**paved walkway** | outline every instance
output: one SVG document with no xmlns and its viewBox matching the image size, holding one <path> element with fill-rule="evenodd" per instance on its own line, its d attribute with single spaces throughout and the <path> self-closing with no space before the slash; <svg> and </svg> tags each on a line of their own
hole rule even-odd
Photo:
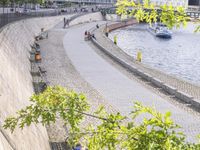
<svg viewBox="0 0 200 150">
<path fill-rule="evenodd" d="M 133 106 L 133 101 L 141 101 L 144 105 L 153 106 L 159 111 L 162 112 L 171 111 L 174 121 L 182 126 L 184 131 L 188 137 L 188 141 L 195 141 L 196 134 L 200 133 L 200 121 L 199 117 L 196 117 L 176 107 L 165 100 L 159 96 L 158 96 L 136 81 L 130 79 L 123 74 L 118 70 L 112 66 L 102 58 L 89 46 L 87 42 L 85 42 L 83 37 L 85 30 L 88 30 L 96 25 L 96 23 L 91 23 L 81 26 L 77 26 L 70 28 L 65 36 L 63 41 L 64 47 L 68 56 L 77 70 L 84 79 L 94 88 L 113 106 L 120 110 L 122 114 L 127 115 L 131 110 L 132 104 Z"/>
<path fill-rule="evenodd" d="M 50 83 L 50 85 L 60 85 L 65 87 L 69 90 L 74 90 L 79 93 L 84 93 L 84 95 L 86 95 L 88 101 L 91 105 L 90 111 L 91 113 L 96 111 L 96 108 L 100 105 L 104 105 L 107 112 L 109 112 L 109 113 L 118 111 L 113 107 L 108 104 L 104 98 L 83 79 L 71 63 L 71 62 L 67 55 L 63 46 L 63 39 L 65 35 L 68 31 L 67 29 L 63 29 L 63 21 L 48 32 L 49 36 L 48 39 L 43 40 L 39 41 L 40 47 L 41 47 L 42 65 L 45 69 L 47 72 L 47 79 Z M 47 126 L 48 134 L 51 142 L 64 142 L 68 136 L 68 133 L 65 127 L 64 128 L 64 123 L 61 119 L 57 119 L 55 123 L 50 125 L 51 126 Z M 88 123 L 94 124 L 94 125 L 98 123 L 98 120 L 94 118 L 88 117 L 86 117 L 85 121 L 81 123 L 84 127 L 88 125 Z"/>
</svg>

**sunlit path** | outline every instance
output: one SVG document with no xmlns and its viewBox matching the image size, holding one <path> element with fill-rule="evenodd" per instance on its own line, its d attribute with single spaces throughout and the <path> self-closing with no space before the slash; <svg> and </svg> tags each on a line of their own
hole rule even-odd
<svg viewBox="0 0 200 150">
<path fill-rule="evenodd" d="M 97 23 L 89 23 L 91 24 L 86 24 L 82 26 L 78 26 L 71 28 L 65 36 L 63 41 L 66 52 L 75 67 L 85 80 L 91 84 L 91 86 L 98 90 L 108 101 L 112 105 L 119 109 L 122 113 L 127 115 L 131 110 L 133 100 L 137 100 L 141 102 L 146 105 L 155 106 L 158 111 L 163 112 L 170 111 L 172 112 L 172 116 L 176 123 L 180 124 L 183 128 L 188 137 L 188 140 L 193 141 L 198 133 L 200 133 L 200 122 L 199 118 L 193 116 L 176 107 L 165 100 L 159 96 L 155 94 L 135 81 L 131 80 L 116 69 L 107 62 L 97 54 L 95 52 L 84 40 L 84 32 L 89 29 L 95 26 Z"/>
</svg>

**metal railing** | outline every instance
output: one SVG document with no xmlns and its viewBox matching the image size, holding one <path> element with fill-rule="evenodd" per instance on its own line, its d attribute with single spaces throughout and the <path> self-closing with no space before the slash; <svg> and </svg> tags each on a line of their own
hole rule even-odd
<svg viewBox="0 0 200 150">
<path fill-rule="evenodd" d="M 58 10 L 51 10 L 47 11 L 36 12 L 22 13 L 17 13 L 19 12 L 13 13 L 5 13 L 0 14 L 0 28 L 1 28 L 6 25 L 15 21 L 19 21 L 19 20 L 31 18 L 35 17 L 39 17 L 54 16 L 66 14 L 73 13 L 71 12 L 64 12 L 64 13 Z"/>
<path fill-rule="evenodd" d="M 15 21 L 19 21 L 19 20 L 31 18 L 36 17 L 41 17 L 54 16 L 70 14 L 75 13 L 84 13 L 81 11 L 85 11 L 80 7 L 67 7 L 69 8 L 61 9 L 63 8 L 55 9 L 38 11 L 38 10 L 33 11 L 29 12 L 24 12 L 14 11 L 16 12 L 5 11 L 4 13 L 0 13 L 0 28 L 1 28 L 6 25 Z M 90 9 L 96 5 L 91 5 L 89 10 L 86 12 L 95 12 L 100 10 L 96 8 L 95 8 L 92 10 Z M 6 8 L 7 10 L 10 8 Z"/>
</svg>

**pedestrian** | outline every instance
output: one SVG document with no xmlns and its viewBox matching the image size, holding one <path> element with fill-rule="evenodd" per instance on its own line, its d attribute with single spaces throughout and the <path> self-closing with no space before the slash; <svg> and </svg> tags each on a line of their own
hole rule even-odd
<svg viewBox="0 0 200 150">
<path fill-rule="evenodd" d="M 89 31 L 87 34 L 88 36 L 88 40 L 92 39 L 91 38 L 91 35 Z"/>
<path fill-rule="evenodd" d="M 109 34 L 109 29 L 106 24 L 106 31 L 105 34 L 107 38 Z"/>
<path fill-rule="evenodd" d="M 84 38 L 87 42 L 88 38 L 88 34 L 87 29 L 84 34 L 85 36 Z"/>
<path fill-rule="evenodd" d="M 97 23 L 96 28 L 99 28 L 99 25 Z"/>
<path fill-rule="evenodd" d="M 63 22 L 64 20 L 64 27 L 62 28 L 65 28 L 66 24 L 66 19 L 65 16 Z"/>
<path fill-rule="evenodd" d="M 85 36 L 87 36 L 87 29 L 85 32 Z"/>
<path fill-rule="evenodd" d="M 94 34 L 92 34 L 91 37 L 96 40 L 96 38 Z"/>
</svg>

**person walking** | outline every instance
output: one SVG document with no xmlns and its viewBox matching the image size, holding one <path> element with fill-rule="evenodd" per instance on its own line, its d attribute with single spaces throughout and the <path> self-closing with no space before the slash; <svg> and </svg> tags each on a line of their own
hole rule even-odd
<svg viewBox="0 0 200 150">
<path fill-rule="evenodd" d="M 107 26 L 106 28 L 106 31 L 105 34 L 107 38 L 109 33 L 109 28 Z"/>
<path fill-rule="evenodd" d="M 66 18 L 64 16 L 64 20 L 62 21 L 64 21 L 64 25 L 63 28 L 65 28 L 66 24 Z"/>
</svg>

